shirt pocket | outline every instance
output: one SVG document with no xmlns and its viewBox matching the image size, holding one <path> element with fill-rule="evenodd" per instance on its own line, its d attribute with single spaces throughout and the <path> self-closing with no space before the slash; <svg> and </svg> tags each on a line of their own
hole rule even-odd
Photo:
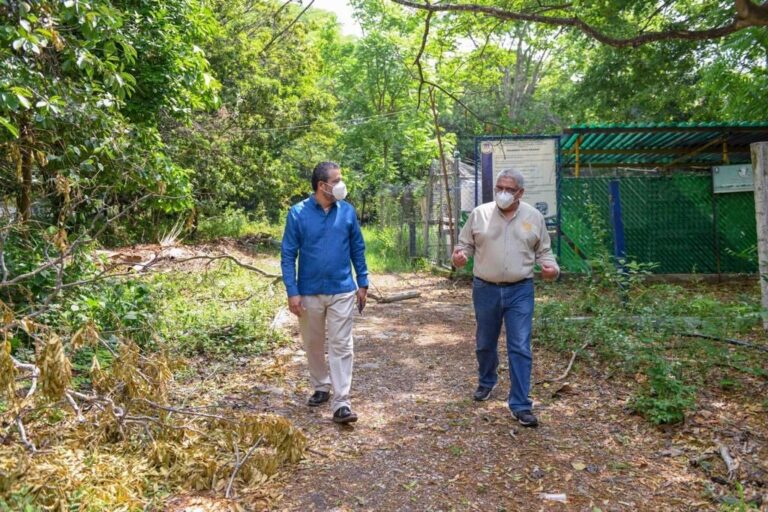
<svg viewBox="0 0 768 512">
<path fill-rule="evenodd" d="M 520 225 L 516 226 L 515 232 L 515 236 L 522 246 L 521 249 L 535 250 L 536 247 L 540 239 L 540 230 L 539 226 L 527 221 L 523 221 Z"/>
</svg>

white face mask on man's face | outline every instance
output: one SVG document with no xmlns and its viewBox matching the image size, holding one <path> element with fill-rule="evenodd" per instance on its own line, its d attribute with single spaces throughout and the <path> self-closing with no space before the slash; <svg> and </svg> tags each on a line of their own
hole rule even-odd
<svg viewBox="0 0 768 512">
<path fill-rule="evenodd" d="M 495 194 L 495 201 L 497 205 L 500 209 L 504 210 L 510 207 L 515 201 L 515 195 L 510 193 L 506 191 L 502 191 Z"/>
<path fill-rule="evenodd" d="M 340 201 L 346 198 L 347 194 L 347 189 L 346 184 L 342 181 L 340 181 L 333 186 L 330 194 L 335 200 Z"/>
</svg>

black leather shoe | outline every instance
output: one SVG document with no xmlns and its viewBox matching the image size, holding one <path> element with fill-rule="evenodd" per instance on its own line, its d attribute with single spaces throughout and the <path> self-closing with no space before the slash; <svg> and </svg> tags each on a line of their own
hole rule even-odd
<svg viewBox="0 0 768 512">
<path fill-rule="evenodd" d="M 517 419 L 519 423 L 523 426 L 528 427 L 532 427 L 534 428 L 538 426 L 538 421 L 535 415 L 529 410 L 524 410 L 522 411 L 512 411 L 513 418 Z"/>
<path fill-rule="evenodd" d="M 330 397 L 330 392 L 322 391 L 316 391 L 308 400 L 308 406 L 315 407 L 327 402 Z"/>
<path fill-rule="evenodd" d="M 472 398 L 476 401 L 487 401 L 490 397 L 492 392 L 495 387 L 495 385 L 491 388 L 480 385 L 474 393 Z"/>
<path fill-rule="evenodd" d="M 344 424 L 353 422 L 357 422 L 358 418 L 356 414 L 350 410 L 350 408 L 346 406 L 342 406 L 334 412 L 333 417 L 333 421 L 337 423 Z"/>
</svg>

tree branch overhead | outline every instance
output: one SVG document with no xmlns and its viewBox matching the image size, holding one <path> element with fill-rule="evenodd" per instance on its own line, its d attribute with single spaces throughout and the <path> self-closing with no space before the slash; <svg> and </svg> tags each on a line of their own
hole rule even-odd
<svg viewBox="0 0 768 512">
<path fill-rule="evenodd" d="M 568 9 L 570 4 L 551 7 L 534 12 L 514 11 L 499 7 L 473 4 L 434 4 L 417 2 L 409 0 L 392 0 L 396 3 L 407 7 L 424 10 L 430 13 L 444 12 L 467 13 L 487 16 L 507 21 L 520 21 L 537 23 L 546 25 L 573 28 L 604 44 L 619 48 L 639 46 L 660 41 L 681 40 L 699 41 L 717 39 L 747 28 L 768 26 L 768 1 L 758 4 L 748 0 L 734 0 L 734 16 L 730 23 L 700 30 L 677 29 L 643 32 L 631 37 L 623 38 L 612 36 L 589 24 L 577 16 L 566 17 L 545 15 L 544 12 L 556 9 Z"/>
</svg>

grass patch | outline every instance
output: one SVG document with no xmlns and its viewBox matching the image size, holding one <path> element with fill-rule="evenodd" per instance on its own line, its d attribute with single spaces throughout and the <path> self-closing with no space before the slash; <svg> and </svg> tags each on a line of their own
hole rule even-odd
<svg viewBox="0 0 768 512">
<path fill-rule="evenodd" d="M 401 236 L 401 229 L 394 227 L 376 227 L 364 226 L 362 230 L 366 246 L 366 260 L 370 272 L 405 272 L 424 269 L 428 266 L 422 258 L 410 258 L 409 253 L 407 234 Z"/>
<path fill-rule="evenodd" d="M 224 237 L 237 238 L 263 234 L 271 235 L 275 239 L 281 239 L 284 223 L 269 223 L 261 217 L 238 209 L 227 209 L 218 215 L 204 216 L 199 220 L 195 237 L 197 241 L 213 240 Z"/>
<path fill-rule="evenodd" d="M 157 321 L 158 334 L 172 347 L 187 355 L 195 354 L 221 357 L 231 355 L 260 353 L 269 347 L 285 341 L 285 335 L 280 331 L 271 329 L 270 325 L 277 311 L 284 304 L 284 294 L 269 281 L 230 262 L 225 262 L 205 272 L 193 273 L 177 271 L 152 276 L 152 282 L 159 294 L 159 317 Z"/>
</svg>

